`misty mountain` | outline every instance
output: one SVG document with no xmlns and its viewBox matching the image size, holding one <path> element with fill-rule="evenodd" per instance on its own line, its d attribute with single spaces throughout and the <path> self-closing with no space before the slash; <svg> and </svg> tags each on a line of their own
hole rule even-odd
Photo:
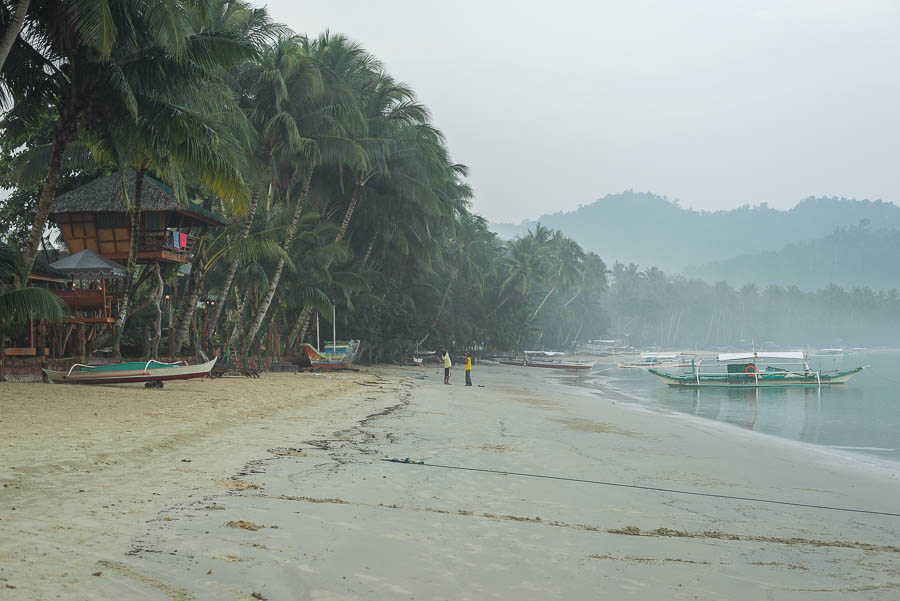
<svg viewBox="0 0 900 601">
<path fill-rule="evenodd" d="M 804 290 L 822 289 L 833 283 L 848 288 L 869 286 L 874 289 L 900 288 L 900 265 L 894 259 L 900 256 L 900 231 L 879 229 L 873 230 L 864 224 L 840 229 L 820 240 L 788 245 L 778 251 L 739 256 L 686 269 L 691 275 L 711 282 L 725 280 L 734 285 L 753 283 L 763 286 L 768 284 L 795 285 Z"/>
<path fill-rule="evenodd" d="M 764 204 L 711 212 L 686 209 L 667 198 L 647 193 L 628 191 L 620 194 L 609 195 L 573 211 L 544 215 L 539 220 L 525 221 L 517 225 L 497 223 L 490 228 L 504 238 L 513 238 L 524 232 L 538 221 L 575 239 L 587 250 L 595 251 L 610 265 L 616 261 L 637 263 L 644 267 L 655 266 L 670 272 L 680 272 L 690 265 L 701 265 L 746 255 L 778 251 L 789 245 L 825 239 L 838 229 L 868 222 L 887 229 L 900 229 L 900 207 L 888 202 L 825 197 L 805 199 L 788 211 L 777 210 Z M 737 277 L 727 274 L 724 279 L 738 281 Z"/>
</svg>

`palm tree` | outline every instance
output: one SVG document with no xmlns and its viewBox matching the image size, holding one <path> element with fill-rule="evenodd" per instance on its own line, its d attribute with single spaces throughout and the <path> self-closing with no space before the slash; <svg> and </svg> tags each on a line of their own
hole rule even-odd
<svg viewBox="0 0 900 601">
<path fill-rule="evenodd" d="M 533 321 L 551 295 L 558 289 L 565 290 L 582 279 L 584 271 L 583 264 L 585 253 L 578 243 L 571 239 L 564 236 L 557 230 L 550 241 L 551 251 L 551 260 L 554 266 L 550 275 L 552 286 L 548 291 L 529 319 L 529 321 Z"/>
<path fill-rule="evenodd" d="M 7 124 L 26 123 L 50 102 L 57 108 L 58 118 L 44 184 L 24 253 L 26 271 L 31 269 L 44 229 L 60 175 L 60 167 L 64 151 L 74 138 L 78 127 L 86 118 L 100 122 L 112 112 L 124 112 L 134 124 L 139 118 L 139 90 L 134 88 L 135 82 L 141 82 L 144 92 L 171 89 L 171 83 L 157 68 L 156 58 L 169 57 L 201 68 L 222 59 L 219 49 L 213 51 L 210 46 L 220 41 L 217 37 L 201 33 L 189 39 L 188 14 L 182 5 L 159 0 L 111 2 L 98 2 L 49 2 L 40 4 L 32 17 L 33 42 L 18 38 L 16 43 L 38 64 L 42 59 L 41 69 L 6 78 L 7 85 L 18 90 L 17 102 L 6 117 Z M 140 73 L 140 77 L 128 77 L 128 72 Z M 187 54 L 189 61 L 181 61 Z"/>
<path fill-rule="evenodd" d="M 281 171 L 290 174 L 286 197 L 295 196 L 293 216 L 286 228 L 283 247 L 289 254 L 316 167 L 321 164 L 344 165 L 352 169 L 364 170 L 369 161 L 362 146 L 352 139 L 357 136 L 361 126 L 354 98 L 347 93 L 348 88 L 333 71 L 326 69 L 322 72 L 324 85 L 321 93 L 291 96 L 288 110 L 302 135 L 299 151 L 295 153 L 285 152 L 281 158 L 291 163 L 290 167 L 283 167 Z M 262 301 L 260 309 L 248 327 L 244 352 L 248 352 L 265 318 L 277 290 L 285 264 L 282 259 L 277 265 L 269 283 L 269 289 Z M 305 43 L 303 53 L 322 54 L 328 51 L 317 44 Z"/>
<path fill-rule="evenodd" d="M 19 326 L 26 323 L 31 319 L 39 319 L 58 320 L 68 314 L 68 308 L 58 296 L 47 290 L 40 288 L 28 288 L 18 287 L 15 282 L 26 282 L 29 272 L 25 269 L 22 254 L 0 242 L 0 316 L 0 327 Z"/>
</svg>

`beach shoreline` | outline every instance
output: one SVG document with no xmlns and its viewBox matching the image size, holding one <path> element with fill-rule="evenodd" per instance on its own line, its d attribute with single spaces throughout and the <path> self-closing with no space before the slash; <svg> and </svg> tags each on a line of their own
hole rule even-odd
<svg viewBox="0 0 900 601">
<path fill-rule="evenodd" d="M 201 437 L 175 431 L 155 446 L 142 439 L 129 442 L 132 451 L 101 454 L 100 449 L 124 444 L 139 424 L 121 416 L 97 417 L 94 448 L 61 435 L 41 442 L 31 440 L 36 425 L 7 411 L 9 399 L 3 399 L 3 425 L 19 432 L 4 450 L 10 470 L 2 475 L 4 504 L 20 503 L 14 512 L 6 507 L 0 521 L 0 586 L 21 598 L 248 599 L 253 592 L 270 599 L 514 598 L 519 599 L 580 598 L 602 592 L 628 598 L 773 599 L 879 599 L 900 589 L 900 518 L 802 507 L 812 505 L 891 512 L 900 488 L 897 470 L 859 466 L 799 443 L 684 414 L 659 413 L 563 384 L 541 370 L 475 365 L 475 388 L 463 387 L 461 369 L 445 387 L 438 368 L 377 367 L 364 373 L 322 376 L 266 374 L 259 380 L 236 380 L 220 386 L 235 399 L 215 402 L 220 385 L 206 381 L 171 389 L 171 400 L 140 388 L 131 409 L 152 403 L 146 419 L 172 423 L 217 412 L 220 425 Z M 116 390 L 21 384 L 31 393 L 95 391 L 96 402 L 113 403 Z M 81 462 L 35 461 L 29 476 L 18 464 L 37 449 L 58 457 L 82 447 Z M 512 472 L 606 482 L 613 486 L 507 475 Z M 199 397 L 178 413 L 185 392 Z M 789 506 L 752 502 L 750 497 L 783 501 Z M 384 462 L 393 458 L 425 463 L 420 466 Z"/>
<path fill-rule="evenodd" d="M 749 429 L 729 422 L 712 419 L 677 410 L 646 406 L 637 399 L 611 401 L 624 410 L 665 416 L 677 420 L 681 420 L 718 430 L 727 435 L 739 437 L 746 437 L 750 440 L 760 438 L 773 445 L 784 445 L 784 453 L 797 448 L 820 454 L 832 460 L 855 466 L 861 465 L 886 474 L 900 474 L 900 460 L 859 451 L 852 448 L 829 445 L 793 439 L 762 431 Z M 580 391 L 587 396 L 605 401 L 603 386 L 593 387 L 565 383 L 560 380 L 560 384 Z M 622 390 L 616 390 L 616 394 L 621 394 Z"/>
</svg>

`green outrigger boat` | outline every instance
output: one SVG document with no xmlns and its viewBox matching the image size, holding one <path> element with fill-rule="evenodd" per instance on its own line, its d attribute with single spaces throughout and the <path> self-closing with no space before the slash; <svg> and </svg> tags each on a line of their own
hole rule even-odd
<svg viewBox="0 0 900 601">
<path fill-rule="evenodd" d="M 670 386 L 694 388 L 709 387 L 727 387 L 748 388 L 801 386 L 812 387 L 844 384 L 853 376 L 863 370 L 864 366 L 853 369 L 823 372 L 811 370 L 805 351 L 761 352 L 754 351 L 739 353 L 720 353 L 717 361 L 725 366 L 725 371 L 701 372 L 698 364 L 692 362 L 692 369 L 690 373 L 678 374 L 665 373 L 655 369 L 647 370 L 652 374 L 658 377 Z M 760 362 L 767 365 L 759 368 Z"/>
</svg>

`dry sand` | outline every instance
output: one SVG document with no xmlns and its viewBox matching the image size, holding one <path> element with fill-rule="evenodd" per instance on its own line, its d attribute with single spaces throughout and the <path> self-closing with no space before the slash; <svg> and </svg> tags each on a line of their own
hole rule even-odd
<svg viewBox="0 0 900 601">
<path fill-rule="evenodd" d="M 142 598 L 140 591 L 111 588 L 101 575 L 103 562 L 117 560 L 133 549 L 135 538 L 146 531 L 147 522 L 168 519 L 160 514 L 164 509 L 219 491 L 253 489 L 239 478 L 249 461 L 268 455 L 303 456 L 295 447 L 298 441 L 334 438 L 335 433 L 399 401 L 401 393 L 397 380 L 388 381 L 373 373 L 345 373 L 337 374 L 266 374 L 259 379 L 229 378 L 166 383 L 163 390 L 147 390 L 140 385 L 88 386 L 4 383 L 0 389 L 0 599 L 83 599 Z"/>
<path fill-rule="evenodd" d="M 5 435 L 0 505 L 0 598 L 21 599 L 329 600 L 400 599 L 817 599 L 900 599 L 900 517 L 674 494 L 670 492 L 440 468 L 435 465 L 542 474 L 734 496 L 894 512 L 900 493 L 900 465 L 786 441 L 695 418 L 653 414 L 560 384 L 546 370 L 477 366 L 474 388 L 461 387 L 462 373 L 454 373 L 455 386 L 443 386 L 437 368 L 380 368 L 367 374 L 328 377 L 266 374 L 262 379 L 186 383 L 157 391 L 129 388 L 79 388 L 21 385 L 0 387 L 0 425 Z M 424 466 L 381 461 L 393 457 L 424 461 Z"/>
</svg>

